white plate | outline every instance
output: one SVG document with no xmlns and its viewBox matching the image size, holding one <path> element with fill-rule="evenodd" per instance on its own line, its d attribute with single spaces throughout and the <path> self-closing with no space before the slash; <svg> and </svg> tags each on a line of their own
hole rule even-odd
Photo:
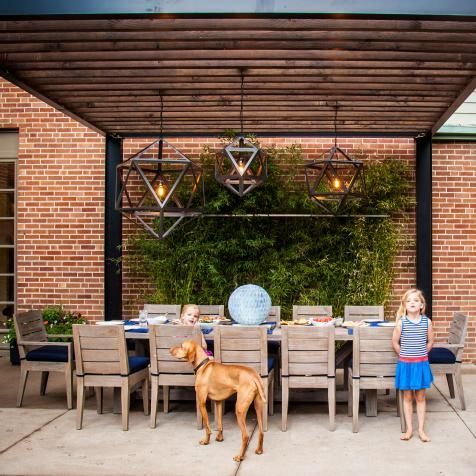
<svg viewBox="0 0 476 476">
<path fill-rule="evenodd" d="M 374 318 L 370 318 L 368 319 L 363 319 L 362 322 L 370 323 L 377 322 L 383 322 L 383 320 L 382 319 Z"/>
<path fill-rule="evenodd" d="M 97 320 L 96 325 L 108 326 L 109 325 L 123 325 L 124 323 L 124 321 L 120 320 L 113 320 L 109 321 L 98 321 Z"/>
<path fill-rule="evenodd" d="M 378 325 L 378 327 L 395 327 L 396 323 L 392 321 L 380 322 Z"/>
</svg>

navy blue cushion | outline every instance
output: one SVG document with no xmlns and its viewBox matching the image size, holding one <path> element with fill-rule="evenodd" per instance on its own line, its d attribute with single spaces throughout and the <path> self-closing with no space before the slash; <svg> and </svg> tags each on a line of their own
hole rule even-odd
<svg viewBox="0 0 476 476">
<path fill-rule="evenodd" d="M 150 361 L 151 360 L 147 357 L 143 356 L 130 356 L 132 357 L 128 357 L 129 361 L 129 369 L 131 374 L 136 372 L 145 368 L 149 365 Z"/>
<path fill-rule="evenodd" d="M 30 361 L 59 362 L 68 362 L 68 351 L 66 346 L 43 346 L 31 351 L 26 354 L 26 360 Z"/>
<path fill-rule="evenodd" d="M 450 364 L 455 363 L 456 359 L 455 355 L 449 349 L 436 347 L 429 352 L 428 357 L 430 363 L 441 364 Z"/>
<path fill-rule="evenodd" d="M 270 372 L 273 368 L 275 366 L 276 358 L 273 356 L 268 356 L 268 372 Z"/>
</svg>

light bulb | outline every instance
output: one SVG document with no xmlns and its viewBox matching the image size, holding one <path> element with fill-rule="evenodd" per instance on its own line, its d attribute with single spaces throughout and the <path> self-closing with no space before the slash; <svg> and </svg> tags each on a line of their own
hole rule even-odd
<svg viewBox="0 0 476 476">
<path fill-rule="evenodd" d="M 238 163 L 238 172 L 242 175 L 244 174 L 245 170 L 245 165 L 242 159 L 240 159 Z"/>
<path fill-rule="evenodd" d="M 167 188 L 162 181 L 159 181 L 156 192 L 157 192 L 157 195 L 161 201 L 167 194 Z"/>
<path fill-rule="evenodd" d="M 332 181 L 332 183 L 333 187 L 337 190 L 341 188 L 341 180 L 337 177 L 335 177 Z"/>
</svg>

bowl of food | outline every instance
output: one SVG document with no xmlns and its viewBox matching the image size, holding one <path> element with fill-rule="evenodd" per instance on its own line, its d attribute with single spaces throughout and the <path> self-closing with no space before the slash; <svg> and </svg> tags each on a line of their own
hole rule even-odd
<svg viewBox="0 0 476 476">
<path fill-rule="evenodd" d="M 334 321 L 336 321 L 330 316 L 326 316 L 328 317 L 315 317 L 310 319 L 310 321 L 313 326 L 322 327 L 330 326 L 334 325 Z"/>
</svg>

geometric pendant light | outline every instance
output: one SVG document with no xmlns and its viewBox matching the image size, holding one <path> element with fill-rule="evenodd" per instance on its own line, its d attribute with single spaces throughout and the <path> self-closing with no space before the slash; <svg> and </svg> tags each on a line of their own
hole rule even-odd
<svg viewBox="0 0 476 476">
<path fill-rule="evenodd" d="M 362 161 L 354 160 L 350 156 L 337 146 L 335 137 L 335 144 L 330 150 L 323 154 L 324 159 L 317 160 L 304 166 L 306 181 L 310 198 L 320 207 L 330 214 L 337 215 L 343 210 L 347 201 L 353 199 L 360 199 L 366 196 L 364 173 L 364 166 Z M 337 117 L 337 105 L 336 108 L 336 115 L 335 124 Z"/>
<path fill-rule="evenodd" d="M 154 236 L 159 239 L 165 238 L 187 217 L 195 217 L 201 214 L 204 206 L 204 194 L 203 183 L 200 185 L 201 169 L 177 149 L 162 138 L 160 138 L 116 167 L 116 185 L 115 206 L 123 215 L 142 226 Z M 161 137 L 162 135 L 162 119 L 163 103 L 161 95 Z"/>
<path fill-rule="evenodd" d="M 241 69 L 241 88 L 240 119 L 241 131 L 239 136 L 231 143 L 225 147 L 217 157 L 215 164 L 215 179 L 237 195 L 241 197 L 249 192 L 264 182 L 268 175 L 267 164 L 267 160 L 258 147 L 257 147 L 244 137 L 243 128 L 243 108 L 244 86 L 244 73 Z"/>
</svg>

